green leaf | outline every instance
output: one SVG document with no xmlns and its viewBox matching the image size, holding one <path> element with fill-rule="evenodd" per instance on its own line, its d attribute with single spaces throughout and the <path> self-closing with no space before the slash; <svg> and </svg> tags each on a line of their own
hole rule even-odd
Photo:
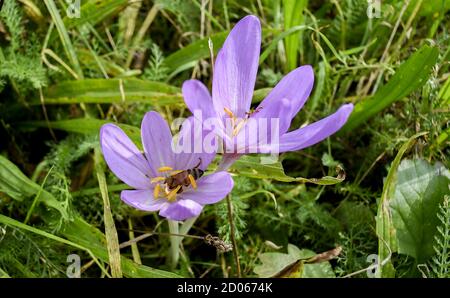
<svg viewBox="0 0 450 298">
<path fill-rule="evenodd" d="M 450 1 L 446 0 L 423 1 L 419 11 L 417 12 L 421 16 L 425 16 L 432 17 L 436 20 L 438 18 L 439 14 L 444 15 L 445 15 L 448 10 L 450 10 Z M 406 14 L 409 15 L 411 14 L 417 2 L 422 0 L 411 0 L 411 2 L 406 11 Z"/>
<path fill-rule="evenodd" d="M 0 223 L 2 223 L 14 227 L 25 230 L 61 243 L 74 247 L 81 250 L 85 250 L 93 259 L 105 274 L 109 277 L 109 275 L 105 268 L 99 262 L 95 256 L 92 251 L 82 246 L 52 234 L 40 229 L 27 225 L 16 220 L 12 218 L 0 214 Z M 34 277 L 34 274 L 31 272 L 29 272 L 31 276 L 29 277 Z"/>
<path fill-rule="evenodd" d="M 64 24 L 62 20 L 58 9 L 56 5 L 53 0 L 44 0 L 45 5 L 46 5 L 49 12 L 55 25 L 59 35 L 65 52 L 67 57 L 73 66 L 78 77 L 78 79 L 82 79 L 83 75 L 82 70 L 77 57 L 76 52 L 70 39 L 67 29 Z"/>
<path fill-rule="evenodd" d="M 288 244 L 288 254 L 275 252 L 262 253 L 259 257 L 261 264 L 255 266 L 254 271 L 258 276 L 263 278 L 274 277 L 291 277 L 314 278 L 319 278 L 336 277 L 332 269 L 331 264 L 327 261 L 318 263 L 308 264 L 308 260 L 317 255 L 313 251 L 305 249 L 300 250 L 299 248 L 292 244 Z"/>
<path fill-rule="evenodd" d="M 262 164 L 263 159 L 257 156 L 243 156 L 232 165 L 230 171 L 248 177 L 260 179 L 271 179 L 284 182 L 290 182 L 311 183 L 321 185 L 333 185 L 342 182 L 345 178 L 345 174 L 342 169 L 338 167 L 338 177 L 327 176 L 320 178 L 291 177 L 285 174 L 284 170 L 280 161 L 269 164 Z"/>
<path fill-rule="evenodd" d="M 201 39 L 192 43 L 185 47 L 175 52 L 170 55 L 164 60 L 165 66 L 169 68 L 169 72 L 173 72 L 192 62 L 197 61 L 201 59 L 208 58 L 210 54 L 208 43 L 209 38 L 211 38 L 213 43 L 214 53 L 216 54 L 223 44 L 229 32 L 225 31 L 209 36 L 211 37 L 206 38 Z"/>
<path fill-rule="evenodd" d="M 303 271 L 301 277 L 304 278 L 332 278 L 336 277 L 331 265 L 328 261 L 324 262 L 317 263 L 311 264 L 307 264 L 308 260 L 304 260 L 305 263 L 303 267 Z M 312 251 L 307 249 L 303 249 L 299 251 L 299 253 L 302 259 L 312 258 L 316 254 Z"/>
<path fill-rule="evenodd" d="M 26 198 L 32 197 L 38 194 L 38 202 L 42 202 L 46 205 L 59 211 L 64 219 L 68 219 L 69 217 L 65 206 L 60 202 L 50 193 L 42 189 L 40 185 L 37 184 L 24 175 L 18 167 L 6 158 L 0 155 L 0 191 L 5 193 L 15 200 L 22 201 Z"/>
<path fill-rule="evenodd" d="M 210 51 L 208 43 L 208 40 L 211 39 L 213 44 L 213 48 L 214 54 L 217 54 L 224 42 L 229 33 L 228 31 L 218 33 L 214 34 L 209 37 L 198 40 L 179 50 L 173 53 L 167 57 L 164 61 L 165 66 L 169 69 L 169 72 L 173 72 L 178 73 L 178 72 L 195 66 L 195 62 L 200 61 L 198 60 L 209 58 L 210 56 Z M 263 29 L 262 32 L 263 37 L 264 37 L 271 33 L 278 32 L 280 30 L 272 29 Z M 168 77 L 171 77 L 175 74 L 172 74 Z"/>
<path fill-rule="evenodd" d="M 303 13 L 308 4 L 308 0 L 283 0 L 284 22 L 284 29 L 287 30 L 300 25 L 304 22 L 304 15 Z M 286 63 L 287 69 L 285 70 L 289 71 L 294 69 L 298 67 L 297 62 L 299 47 L 303 44 L 302 40 L 302 36 L 301 31 L 300 33 L 288 36 L 285 40 L 286 55 L 287 65 Z"/>
<path fill-rule="evenodd" d="M 106 240 L 105 235 L 96 228 L 86 222 L 80 217 L 76 216 L 74 220 L 66 224 L 61 233 L 71 241 L 91 250 L 95 256 L 105 262 L 109 262 L 108 253 L 106 247 Z M 172 278 L 181 277 L 179 275 L 166 271 L 156 269 L 146 266 L 138 264 L 129 259 L 122 256 L 121 259 L 121 266 L 123 273 L 126 277 L 137 278 Z"/>
<path fill-rule="evenodd" d="M 436 228 L 439 222 L 437 216 L 439 205 L 442 201 L 445 195 L 450 195 L 450 172 L 442 164 L 437 163 L 433 166 L 424 160 L 418 159 L 412 160 L 403 160 L 398 168 L 397 180 L 394 197 L 390 204 L 391 208 L 393 223 L 396 230 L 398 252 L 414 257 L 418 263 L 424 263 L 434 254 L 433 245 Z"/>
<path fill-rule="evenodd" d="M 62 104 L 85 103 L 117 103 L 144 102 L 163 105 L 170 104 L 182 103 L 183 99 L 179 88 L 162 83 L 132 79 L 86 79 L 84 80 L 70 81 L 62 82 L 47 89 L 44 94 L 45 104 Z M 32 104 L 40 104 L 40 100 L 36 99 Z"/>
<path fill-rule="evenodd" d="M 113 123 L 112 121 L 103 120 L 91 118 L 79 118 L 77 119 L 73 119 L 56 121 L 50 122 L 40 121 L 36 121 L 22 122 L 18 124 L 18 127 L 24 130 L 28 130 L 33 129 L 37 127 L 43 127 L 45 128 L 49 126 L 53 129 L 63 130 L 68 132 L 84 134 L 99 134 L 101 126 L 107 123 Z M 114 123 L 123 129 L 126 134 L 138 145 L 139 145 L 141 141 L 140 134 L 140 129 L 136 127 L 130 125 L 118 123 Z"/>
<path fill-rule="evenodd" d="M 273 277 L 279 275 L 289 267 L 294 265 L 300 260 L 299 249 L 295 245 L 289 244 L 288 247 L 288 254 L 283 253 L 275 252 L 262 253 L 259 257 L 261 264 L 254 267 L 254 271 L 258 276 L 264 278 L 269 277 Z M 298 272 L 298 268 L 296 271 Z"/>
<path fill-rule="evenodd" d="M 433 67 L 436 63 L 439 55 L 439 51 L 437 47 L 431 47 L 426 44 L 401 65 L 397 71 L 387 84 L 381 87 L 372 98 L 366 99 L 355 105 L 355 107 L 346 124 L 341 130 L 341 132 L 349 131 L 353 130 L 395 102 L 400 100 L 407 96 L 425 84 Z"/>
<path fill-rule="evenodd" d="M 441 88 L 438 96 L 440 100 L 440 106 L 444 107 L 445 106 L 449 106 L 450 104 L 450 79 L 449 77 Z"/>
<path fill-rule="evenodd" d="M 298 32 L 306 29 L 310 29 L 309 27 L 302 25 L 298 26 L 296 26 L 292 27 L 285 31 L 277 35 L 270 43 L 262 53 L 259 60 L 259 65 L 261 65 L 267 58 L 271 52 L 275 50 L 277 46 L 280 41 L 291 36 L 292 35 L 294 35 L 294 37 L 298 38 Z"/>
<path fill-rule="evenodd" d="M 69 220 L 65 221 L 61 233 L 70 240 L 68 240 L 30 226 L 24 224 L 13 219 L 0 214 L 0 222 L 20 228 L 77 248 L 88 251 L 94 258 L 98 258 L 104 262 L 109 263 L 109 259 L 108 254 L 105 235 L 96 228 L 86 222 L 80 217 L 75 215 Z M 67 211 L 61 205 L 50 193 L 40 189 L 40 186 L 36 184 L 26 177 L 15 165 L 5 158 L 0 155 L 0 191 L 7 193 L 14 199 L 21 200 L 34 195 L 40 192 L 39 200 L 43 202 L 48 206 L 57 209 L 68 220 Z M 143 278 L 156 277 L 181 277 L 181 276 L 168 272 L 137 264 L 130 260 L 122 256 L 121 259 L 121 267 L 124 275 L 128 277 L 139 277 Z"/>
<path fill-rule="evenodd" d="M 4 271 L 1 267 L 0 270 L 0 278 L 10 278 L 10 277 L 6 271 Z"/>
<path fill-rule="evenodd" d="M 392 222 L 392 218 L 390 206 L 392 200 L 394 196 L 396 179 L 397 179 L 397 170 L 401 160 L 406 151 L 412 147 L 418 137 L 427 134 L 423 132 L 412 136 L 408 141 L 403 144 L 399 150 L 391 166 L 387 176 L 384 182 L 382 194 L 380 199 L 378 202 L 378 209 L 376 219 L 376 233 L 379 239 L 378 248 L 378 254 L 380 262 L 384 262 L 384 265 L 380 266 L 377 272 L 377 276 L 382 277 L 394 277 L 395 271 L 392 264 L 389 259 L 390 253 L 397 251 L 397 244 L 395 234 L 395 229 Z"/>
<path fill-rule="evenodd" d="M 85 2 L 80 8 L 80 18 L 71 18 L 66 15 L 63 19 L 64 24 L 66 27 L 68 29 L 82 25 L 88 23 L 93 26 L 102 21 L 115 14 L 125 7 L 129 1 L 127 0 L 90 0 Z"/>
<path fill-rule="evenodd" d="M 103 158 L 99 148 L 95 148 L 94 155 L 95 170 L 97 175 L 97 178 L 103 201 L 104 209 L 104 221 L 106 241 L 112 277 L 117 278 L 122 278 L 121 259 L 118 237 L 111 209 L 106 180 L 103 168 Z"/>
</svg>

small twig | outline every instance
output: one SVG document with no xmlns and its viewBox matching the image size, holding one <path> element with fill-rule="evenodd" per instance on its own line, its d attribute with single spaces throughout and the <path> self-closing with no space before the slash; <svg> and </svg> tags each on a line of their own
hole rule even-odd
<svg viewBox="0 0 450 298">
<path fill-rule="evenodd" d="M 239 257 L 238 251 L 235 234 L 235 229 L 233 221 L 233 215 L 231 201 L 231 195 L 227 195 L 227 201 L 228 215 L 230 227 L 230 231 L 233 248 L 233 251 L 235 262 L 237 273 L 237 275 L 240 279 L 241 275 L 241 271 Z"/>
<path fill-rule="evenodd" d="M 211 38 L 208 38 L 208 45 L 210 53 L 211 65 L 211 70 L 212 74 L 211 74 L 213 77 L 214 73 L 214 52 L 213 43 Z"/>
<path fill-rule="evenodd" d="M 216 267 L 215 264 L 214 265 L 209 267 L 206 271 L 199 276 L 199 278 L 204 278 L 210 271 Z"/>
<path fill-rule="evenodd" d="M 39 89 L 40 100 L 44 116 L 47 126 L 51 135 L 55 142 L 57 141 L 57 139 L 51 126 L 50 123 L 47 112 L 45 104 L 44 96 L 42 90 L 41 86 Z"/>
</svg>

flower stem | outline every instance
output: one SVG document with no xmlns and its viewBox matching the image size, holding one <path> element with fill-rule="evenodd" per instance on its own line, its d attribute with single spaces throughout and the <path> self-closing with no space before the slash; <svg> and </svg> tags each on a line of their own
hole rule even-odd
<svg viewBox="0 0 450 298">
<path fill-rule="evenodd" d="M 171 235 L 170 238 L 170 251 L 169 262 L 170 268 L 174 269 L 177 265 L 179 259 L 180 253 L 180 243 L 182 239 L 181 237 Z M 173 234 L 178 234 L 179 232 L 179 226 L 177 221 L 168 220 L 168 224 L 170 233 Z"/>
<path fill-rule="evenodd" d="M 170 262 L 171 268 L 175 268 L 178 262 L 180 254 L 180 245 L 184 237 L 180 237 L 172 235 L 170 238 L 171 243 L 170 256 Z M 169 229 L 171 234 L 187 234 L 197 219 L 198 217 L 188 219 L 183 223 L 179 229 L 178 223 L 170 220 L 168 221 L 169 225 Z M 223 171 L 227 171 L 229 168 L 241 155 L 235 154 L 228 154 L 223 156 L 221 161 L 218 167 L 215 172 Z M 237 248 L 235 239 L 234 234 L 234 226 L 231 222 L 232 231 L 231 232 L 233 240 L 233 244 L 235 253 L 236 264 L 238 272 L 238 276 L 241 277 L 240 265 L 237 253 Z M 229 207 L 228 210 L 230 221 L 232 218 L 231 205 L 231 201 L 227 202 Z M 232 200 L 228 195 L 227 200 Z"/>
<path fill-rule="evenodd" d="M 224 154 L 221 161 L 218 166 L 216 170 L 216 172 L 223 171 L 227 171 L 235 161 L 236 161 L 242 156 L 239 154 Z"/>
<path fill-rule="evenodd" d="M 231 195 L 229 194 L 226 199 L 227 201 L 228 212 L 228 216 L 230 227 L 230 231 L 233 248 L 233 253 L 235 261 L 237 276 L 237 277 L 241 278 L 241 271 L 239 257 L 238 249 L 235 234 L 235 229 L 233 219 L 233 210 L 231 200 Z"/>
</svg>

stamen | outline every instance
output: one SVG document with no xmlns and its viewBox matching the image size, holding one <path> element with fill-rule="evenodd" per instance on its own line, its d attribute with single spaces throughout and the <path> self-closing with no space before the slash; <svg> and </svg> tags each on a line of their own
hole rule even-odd
<svg viewBox="0 0 450 298">
<path fill-rule="evenodd" d="M 225 107 L 224 108 L 224 112 L 231 118 L 235 118 L 235 117 L 232 111 L 229 109 Z"/>
<path fill-rule="evenodd" d="M 167 200 L 170 202 L 172 202 L 176 200 L 177 192 L 180 190 L 181 186 L 182 185 L 178 185 L 177 187 L 169 192 L 167 196 Z"/>
<path fill-rule="evenodd" d="M 155 199 L 159 198 L 160 188 L 160 184 L 157 184 L 154 189 L 153 194 Z"/>
<path fill-rule="evenodd" d="M 152 182 L 150 183 L 155 183 L 163 181 L 167 178 L 160 176 L 159 177 L 155 177 L 150 180 Z"/>
<path fill-rule="evenodd" d="M 157 169 L 159 170 L 157 171 L 161 172 L 172 171 L 173 169 L 172 167 L 164 166 Z"/>
<path fill-rule="evenodd" d="M 240 131 L 244 125 L 246 121 L 245 120 L 241 120 L 235 127 L 233 131 L 233 136 L 236 136 Z"/>
<path fill-rule="evenodd" d="M 191 184 L 194 189 L 197 189 L 197 186 L 196 181 L 192 175 L 190 173 L 188 176 L 188 180 L 189 179 Z"/>
</svg>

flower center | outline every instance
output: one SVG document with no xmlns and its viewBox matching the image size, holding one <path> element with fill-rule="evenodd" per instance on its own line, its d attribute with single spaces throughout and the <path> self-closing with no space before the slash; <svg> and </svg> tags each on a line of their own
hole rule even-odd
<svg viewBox="0 0 450 298">
<path fill-rule="evenodd" d="M 248 118 L 242 119 L 238 119 L 231 110 L 225 107 L 224 110 L 224 112 L 228 115 L 231 120 L 232 131 L 232 135 L 233 137 L 237 136 L 240 131 L 244 126 L 247 121 Z"/>
<path fill-rule="evenodd" d="M 158 176 L 151 179 L 151 183 L 155 185 L 153 193 L 155 199 L 162 198 L 166 198 L 170 202 L 175 202 L 176 200 L 177 194 L 182 193 L 184 189 L 183 187 L 188 187 L 191 185 L 194 190 L 197 189 L 196 177 L 193 176 L 196 175 L 198 179 L 203 173 L 203 171 L 194 171 L 194 169 L 182 170 L 173 170 L 173 168 L 166 166 L 158 168 L 158 172 L 163 173 L 163 176 Z"/>
</svg>

